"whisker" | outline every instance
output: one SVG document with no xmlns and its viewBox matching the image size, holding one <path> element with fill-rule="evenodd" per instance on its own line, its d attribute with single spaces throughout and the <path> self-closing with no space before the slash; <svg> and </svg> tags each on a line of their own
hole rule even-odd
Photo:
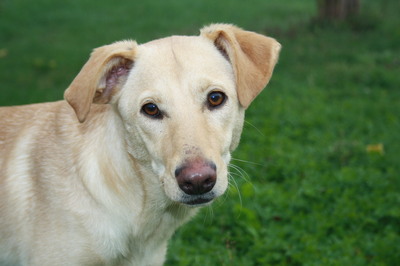
<svg viewBox="0 0 400 266">
<path fill-rule="evenodd" d="M 260 134 L 264 137 L 267 136 L 265 134 L 261 132 L 258 128 L 251 123 L 245 120 L 244 122 L 251 126 L 252 127 Z"/>
<path fill-rule="evenodd" d="M 233 178 L 239 178 L 243 179 L 246 183 L 250 183 L 250 181 L 242 175 L 237 173 L 230 173 L 232 179 Z"/>
<path fill-rule="evenodd" d="M 213 210 L 212 205 L 208 205 L 210 206 L 207 206 L 207 211 L 205 215 L 204 216 L 203 224 L 206 224 L 207 223 L 207 219 L 209 216 L 210 220 L 210 224 L 211 224 L 214 217 L 214 213 Z"/>
<path fill-rule="evenodd" d="M 228 184 L 232 186 L 237 189 L 240 205 L 241 207 L 242 205 L 242 199 L 240 190 L 238 185 L 235 179 L 231 174 L 231 172 L 229 175 Z"/>
<path fill-rule="evenodd" d="M 242 169 L 242 168 L 238 166 L 233 164 L 229 164 L 228 167 L 230 167 L 238 172 L 237 176 L 241 177 L 245 181 L 250 183 L 250 178 L 246 171 Z M 230 173 L 233 174 L 235 173 Z"/>
<path fill-rule="evenodd" d="M 214 213 L 212 205 L 210 205 L 208 209 L 209 209 L 210 216 L 211 218 L 211 223 L 214 218 Z"/>
<path fill-rule="evenodd" d="M 232 156 L 231 160 L 242 162 L 250 164 L 262 166 L 262 164 L 260 163 L 253 162 L 240 159 L 234 158 Z"/>
<path fill-rule="evenodd" d="M 218 206 L 222 206 L 226 201 L 228 198 L 228 193 L 224 193 L 220 198 L 218 201 Z M 229 180 L 229 175 L 228 177 L 228 186 L 231 186 L 231 184 Z"/>
</svg>

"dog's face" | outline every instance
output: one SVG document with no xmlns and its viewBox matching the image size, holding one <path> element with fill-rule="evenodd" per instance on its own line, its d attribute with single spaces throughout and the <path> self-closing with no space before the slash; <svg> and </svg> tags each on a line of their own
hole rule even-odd
<svg viewBox="0 0 400 266">
<path fill-rule="evenodd" d="M 92 84 L 86 86 L 95 88 L 87 94 L 97 103 L 110 103 L 114 105 L 114 109 L 122 119 L 126 133 L 126 141 L 129 153 L 135 159 L 149 164 L 158 178 L 155 182 L 160 182 L 164 189 L 165 194 L 170 200 L 192 206 L 203 205 L 224 193 L 228 185 L 227 168 L 230 158 L 230 153 L 238 144 L 243 123 L 244 110 L 268 82 L 277 59 L 280 46 L 275 40 L 258 34 L 243 31 L 235 27 L 227 25 L 214 25 L 202 30 L 201 37 L 175 36 L 150 42 L 139 46 L 132 42 L 121 42 L 95 50 L 91 58 L 67 91 L 65 97 L 74 109 L 81 123 L 85 120 L 91 100 L 83 101 L 76 91 L 89 79 Z"/>
<path fill-rule="evenodd" d="M 171 37 L 151 42 L 139 47 L 137 51 L 137 58 L 124 87 L 119 96 L 117 106 L 125 125 L 131 154 L 136 158 L 143 160 L 150 160 L 153 169 L 159 177 L 166 194 L 171 200 L 191 205 L 206 203 L 223 193 L 227 186 L 227 165 L 230 159 L 230 152 L 236 146 L 242 128 L 244 108 L 240 106 L 236 92 L 235 81 L 232 65 L 215 47 L 211 42 L 199 37 Z"/>
</svg>

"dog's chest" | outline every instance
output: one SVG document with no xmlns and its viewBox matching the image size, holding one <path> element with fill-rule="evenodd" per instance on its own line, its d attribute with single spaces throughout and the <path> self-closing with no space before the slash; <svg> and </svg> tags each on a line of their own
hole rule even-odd
<svg viewBox="0 0 400 266">
<path fill-rule="evenodd" d="M 183 207 L 175 207 L 177 208 L 156 209 L 150 208 L 130 220 L 119 219 L 115 217 L 106 219 L 98 220 L 95 232 L 95 242 L 94 240 L 95 249 L 100 251 L 101 261 L 105 261 L 107 265 L 123 265 L 123 263 L 128 261 L 136 265 L 161 265 L 165 257 L 167 242 L 177 228 L 195 214 L 196 210 Z"/>
</svg>

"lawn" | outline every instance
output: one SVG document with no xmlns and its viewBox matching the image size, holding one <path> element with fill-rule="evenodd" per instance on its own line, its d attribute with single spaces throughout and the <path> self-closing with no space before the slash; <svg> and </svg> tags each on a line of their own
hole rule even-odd
<svg viewBox="0 0 400 266">
<path fill-rule="evenodd" d="M 231 171 L 231 185 L 228 192 L 210 207 L 206 207 L 189 223 L 177 231 L 170 243 L 166 265 L 400 265 L 400 21 L 398 14 L 400 2 L 396 0 L 377 1 L 365 0 L 359 17 L 347 23 L 320 23 L 313 19 L 316 13 L 315 0 L 291 1 L 266 0 L 236 1 L 221 0 L 187 1 L 182 0 L 128 1 L 68 1 L 36 0 L 35 4 L 20 0 L 1 0 L 0 5 L 0 105 L 11 105 L 62 99 L 62 92 L 69 84 L 87 59 L 92 48 L 121 39 L 136 39 L 139 43 L 173 34 L 198 34 L 199 27 L 212 22 L 227 22 L 277 38 L 283 45 L 280 60 L 270 84 L 247 111 L 246 122 L 240 146 L 233 155 Z"/>
</svg>

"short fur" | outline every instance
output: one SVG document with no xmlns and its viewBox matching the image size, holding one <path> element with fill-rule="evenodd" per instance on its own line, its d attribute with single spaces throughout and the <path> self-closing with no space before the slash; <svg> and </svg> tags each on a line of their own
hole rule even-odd
<svg viewBox="0 0 400 266">
<path fill-rule="evenodd" d="M 202 29 L 200 36 L 174 36 L 139 45 L 132 41 L 123 41 L 95 49 L 90 58 L 65 93 L 65 101 L 0 108 L 0 262 L 12 265 L 162 265 L 165 258 L 167 241 L 176 229 L 196 213 L 197 207 L 208 204 L 227 190 L 227 168 L 231 153 L 238 145 L 243 123 L 244 111 L 267 84 L 277 61 L 280 45 L 274 39 L 225 24 L 214 24 Z M 185 169 L 184 173 L 207 167 L 208 172 L 215 172 L 217 181 L 210 192 L 192 195 L 184 192 L 176 180 L 177 171 L 195 163 L 197 168 Z M 228 98 L 222 105 L 214 109 L 207 106 L 207 95 L 213 91 L 223 92 Z M 150 102 L 156 104 L 163 114 L 162 118 L 151 117 L 143 112 L 142 106 Z"/>
</svg>

